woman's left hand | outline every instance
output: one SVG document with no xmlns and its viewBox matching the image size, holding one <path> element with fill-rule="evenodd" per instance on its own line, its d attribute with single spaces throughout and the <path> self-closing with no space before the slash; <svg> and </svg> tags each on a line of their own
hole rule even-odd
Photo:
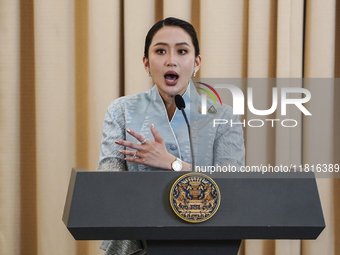
<svg viewBox="0 0 340 255">
<path fill-rule="evenodd" d="M 130 142 L 123 140 L 115 140 L 116 143 L 135 150 L 136 151 L 126 150 L 119 150 L 123 155 L 130 156 L 125 158 L 126 161 L 144 164 L 144 165 L 156 168 L 162 169 L 171 170 L 171 163 L 177 158 L 168 152 L 165 145 L 164 141 L 155 128 L 153 124 L 150 127 L 152 133 L 155 141 L 153 142 L 144 138 L 142 135 L 130 129 L 127 129 L 127 132 L 138 140 L 140 144 Z"/>
</svg>

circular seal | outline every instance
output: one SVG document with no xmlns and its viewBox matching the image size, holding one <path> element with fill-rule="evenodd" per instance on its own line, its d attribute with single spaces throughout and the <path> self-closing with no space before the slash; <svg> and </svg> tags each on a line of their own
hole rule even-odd
<svg viewBox="0 0 340 255">
<path fill-rule="evenodd" d="M 192 172 L 183 175 L 175 181 L 170 191 L 170 203 L 173 210 L 180 218 L 188 222 L 197 223 L 205 221 L 212 217 L 215 214 L 219 207 L 221 199 L 220 191 L 216 183 L 211 178 L 204 174 Z"/>
</svg>

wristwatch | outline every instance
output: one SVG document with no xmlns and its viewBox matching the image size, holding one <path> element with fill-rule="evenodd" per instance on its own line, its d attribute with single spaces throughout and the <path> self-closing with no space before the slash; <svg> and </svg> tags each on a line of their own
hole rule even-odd
<svg viewBox="0 0 340 255">
<path fill-rule="evenodd" d="M 179 158 L 177 158 L 172 162 L 171 167 L 173 171 L 181 171 L 182 169 L 182 160 Z"/>
</svg>

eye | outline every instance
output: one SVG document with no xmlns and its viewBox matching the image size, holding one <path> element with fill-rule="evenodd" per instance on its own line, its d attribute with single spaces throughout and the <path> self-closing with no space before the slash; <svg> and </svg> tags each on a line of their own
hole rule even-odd
<svg viewBox="0 0 340 255">
<path fill-rule="evenodd" d="M 161 55 L 165 54 L 167 52 L 163 49 L 157 49 L 156 52 L 157 53 Z"/>
<path fill-rule="evenodd" d="M 188 51 L 184 49 L 181 49 L 177 52 L 181 55 L 183 55 L 187 53 Z"/>
</svg>

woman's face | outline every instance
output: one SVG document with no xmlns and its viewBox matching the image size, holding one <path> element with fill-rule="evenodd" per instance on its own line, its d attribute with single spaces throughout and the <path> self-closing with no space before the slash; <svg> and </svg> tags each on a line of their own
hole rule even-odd
<svg viewBox="0 0 340 255">
<path fill-rule="evenodd" d="M 154 36 L 150 45 L 148 58 L 142 57 L 146 72 L 150 72 L 153 81 L 157 86 L 160 93 L 164 100 L 169 96 L 174 96 L 177 94 L 183 95 L 186 90 L 189 80 L 193 74 L 194 70 L 198 71 L 201 61 L 201 56 L 195 57 L 195 49 L 190 36 L 186 31 L 179 27 L 173 26 L 165 26 L 158 31 Z"/>
</svg>

